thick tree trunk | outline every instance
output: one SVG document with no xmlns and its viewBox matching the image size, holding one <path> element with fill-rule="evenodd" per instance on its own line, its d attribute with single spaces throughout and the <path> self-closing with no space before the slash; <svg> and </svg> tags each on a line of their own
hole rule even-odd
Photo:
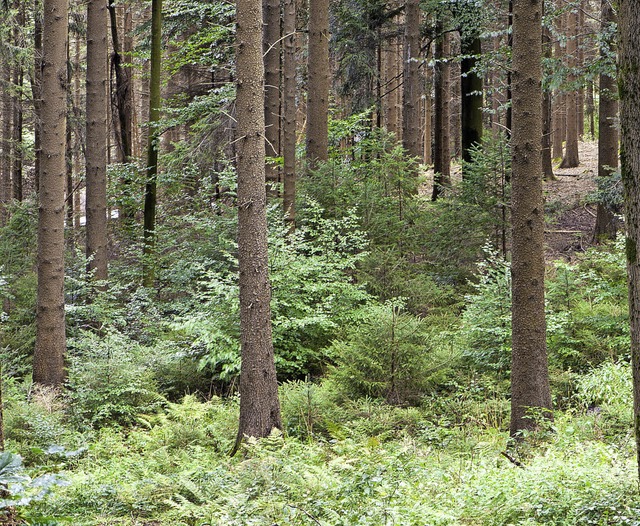
<svg viewBox="0 0 640 526">
<path fill-rule="evenodd" d="M 434 72 L 434 104 L 435 108 L 434 115 L 434 182 L 432 194 L 432 200 L 436 200 L 451 183 L 450 176 L 450 137 L 449 133 L 450 111 L 449 99 L 450 95 L 450 68 L 448 63 L 449 53 L 449 33 L 443 33 L 443 28 L 441 24 L 436 30 L 440 35 L 436 41 L 434 57 L 435 61 Z"/>
<path fill-rule="evenodd" d="M 263 45 L 265 72 L 265 144 L 267 157 L 278 157 L 280 153 L 280 59 L 280 0 L 263 0 L 263 14 L 264 18 Z M 266 170 L 266 182 L 275 185 L 278 181 L 278 167 L 273 163 L 267 163 Z"/>
<path fill-rule="evenodd" d="M 618 98 L 616 78 L 606 72 L 602 72 L 599 77 L 599 114 L 598 133 L 599 137 L 598 144 L 598 177 L 607 177 L 618 168 L 618 130 L 616 120 L 618 112 Z M 598 203 L 594 233 L 594 240 L 615 238 L 617 231 L 617 222 L 615 213 L 605 203 Z M 609 0 L 601 0 L 601 27 L 605 32 L 615 21 L 615 13 Z M 605 61 L 615 43 L 612 37 L 609 42 L 604 43 L 601 49 L 601 58 Z"/>
<path fill-rule="evenodd" d="M 638 471 L 640 476 L 640 249 L 640 67 L 640 4 L 634 0 L 619 0 L 618 5 L 618 29 L 619 33 L 618 74 L 620 106 L 621 152 L 620 158 L 626 217 L 626 251 L 629 289 L 629 302 L 631 345 L 631 360 L 633 383 L 634 409 L 634 426 L 638 464 Z"/>
<path fill-rule="evenodd" d="M 541 112 L 541 34 L 542 0 L 513 0 L 513 66 L 512 193 L 512 332 L 511 415 L 510 435 L 515 437 L 523 430 L 535 429 L 538 423 L 527 416 L 530 409 L 551 410 L 551 400 L 547 364 L 544 292 L 544 215 L 541 156 L 542 117 Z"/>
<path fill-rule="evenodd" d="M 402 117 L 403 129 L 402 143 L 409 156 L 421 158 L 423 149 L 421 141 L 420 124 L 420 102 L 423 91 L 419 67 L 421 55 L 420 50 L 420 9 L 419 0 L 408 0 L 405 4 L 405 16 L 403 90 L 403 96 L 404 100 Z"/>
<path fill-rule="evenodd" d="M 161 92 L 160 82 L 162 53 L 162 44 L 161 40 L 162 28 L 162 0 L 152 0 L 151 56 L 151 60 L 149 104 L 149 124 L 147 148 L 147 156 L 144 210 L 144 239 L 143 262 L 143 286 L 152 287 L 155 279 L 155 265 L 154 258 L 156 234 L 156 214 L 158 159 L 159 137 L 158 123 L 160 118 Z"/>
<path fill-rule="evenodd" d="M 262 9 L 260 0 L 237 0 L 236 60 L 237 84 L 236 106 L 238 155 L 237 160 L 238 186 L 238 254 L 239 270 L 241 340 L 240 415 L 238 435 L 234 453 L 244 436 L 265 437 L 275 428 L 282 428 L 272 340 L 267 248 L 266 196 L 264 189 L 265 152 L 264 133 L 264 69 L 261 50 Z"/>
<path fill-rule="evenodd" d="M 313 170 L 318 164 L 328 159 L 328 121 L 329 77 L 330 73 L 329 64 L 329 0 L 309 0 L 308 43 L 308 76 L 306 142 L 307 169 Z"/>
<path fill-rule="evenodd" d="M 66 135 L 68 5 L 67 0 L 44 0 L 41 119 L 42 124 L 39 201 L 37 262 L 38 272 L 36 322 L 36 341 L 33 359 L 33 379 L 35 383 L 60 387 L 64 379 L 64 356 L 66 348 L 64 298 L 64 197 L 66 162 L 65 157 Z"/>
<path fill-rule="evenodd" d="M 575 87 L 577 80 L 577 76 L 573 73 L 568 74 L 568 81 L 571 85 L 569 91 L 565 94 L 566 106 L 566 136 L 565 153 L 560 166 L 562 168 L 571 168 L 579 166 L 578 143 L 578 91 Z M 568 18 L 567 36 L 568 36 L 566 51 L 568 58 L 568 65 L 571 72 L 577 67 L 577 27 L 578 13 L 569 13 Z"/>
<path fill-rule="evenodd" d="M 87 6 L 87 65 L 86 88 L 86 140 L 89 147 L 86 151 L 86 255 L 88 259 L 88 271 L 94 273 L 93 280 L 107 281 L 107 221 L 106 214 L 107 200 L 106 196 L 107 130 L 107 29 L 108 13 L 106 3 L 100 0 L 89 0 Z"/>
<path fill-rule="evenodd" d="M 296 163 L 296 67 L 295 44 L 296 22 L 296 5 L 295 0 L 284 0 L 283 9 L 283 30 L 284 36 L 283 45 L 284 49 L 283 60 L 283 115 L 282 128 L 284 167 L 284 187 L 283 206 L 286 220 L 291 231 L 295 227 Z"/>
<path fill-rule="evenodd" d="M 471 162 L 471 150 L 472 146 L 480 144 L 482 139 L 483 123 L 482 109 L 483 105 L 483 79 L 475 70 L 477 59 L 481 54 L 481 38 L 477 35 L 461 35 L 461 50 L 463 57 L 461 64 L 461 123 L 462 159 L 467 162 Z"/>
</svg>

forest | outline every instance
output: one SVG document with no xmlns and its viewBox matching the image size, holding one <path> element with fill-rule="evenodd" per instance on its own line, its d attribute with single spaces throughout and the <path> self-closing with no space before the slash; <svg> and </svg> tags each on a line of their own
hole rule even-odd
<svg viewBox="0 0 640 526">
<path fill-rule="evenodd" d="M 413 525 L 417 526 L 640 525 L 640 128 L 640 3 L 630 0 L 2 0 L 0 12 L 0 526 Z"/>
</svg>

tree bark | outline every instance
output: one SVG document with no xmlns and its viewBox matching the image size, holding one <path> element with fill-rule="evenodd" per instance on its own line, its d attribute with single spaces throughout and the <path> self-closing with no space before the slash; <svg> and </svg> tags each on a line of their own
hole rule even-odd
<svg viewBox="0 0 640 526">
<path fill-rule="evenodd" d="M 44 0 L 42 48 L 42 87 L 41 116 L 42 128 L 41 143 L 42 153 L 40 167 L 37 262 L 38 273 L 36 323 L 36 341 L 33 362 L 33 379 L 35 383 L 61 388 L 64 378 L 64 357 L 66 349 L 64 298 L 64 196 L 66 165 L 65 153 L 66 141 L 68 4 L 67 0 Z"/>
<path fill-rule="evenodd" d="M 621 151 L 620 158 L 626 218 L 626 254 L 628 275 L 631 346 L 631 362 L 633 382 L 634 414 L 634 426 L 639 476 L 640 474 L 640 256 L 640 181 L 640 4 L 634 0 L 619 0 L 618 5 L 618 30 L 619 34 L 618 71 L 618 79 L 620 106 Z"/>
<path fill-rule="evenodd" d="M 262 9 L 260 0 L 237 0 L 236 58 L 237 86 L 236 106 L 238 155 L 237 160 L 238 186 L 238 247 L 241 341 L 240 414 L 238 434 L 234 454 L 244 436 L 267 437 L 273 428 L 282 428 L 278 396 L 272 337 L 270 306 L 270 288 L 268 272 L 266 204 L 266 194 L 264 190 L 265 151 L 264 132 L 264 68 L 261 50 Z"/>
<path fill-rule="evenodd" d="M 296 25 L 296 5 L 295 0 L 284 0 L 283 9 L 283 30 L 284 36 L 283 45 L 284 49 L 283 60 L 283 144 L 284 168 L 283 172 L 284 184 L 283 206 L 286 220 L 291 231 L 295 225 L 296 165 L 296 65 L 295 47 Z"/>
<path fill-rule="evenodd" d="M 307 169 L 314 170 L 318 164 L 328 159 L 328 135 L 329 63 L 329 0 L 309 0 L 308 45 L 308 74 L 306 151 Z"/>
<path fill-rule="evenodd" d="M 599 81 L 598 166 L 598 177 L 607 177 L 618 168 L 618 132 L 616 120 L 618 112 L 618 99 L 616 78 L 607 72 L 600 72 Z M 615 238 L 617 231 L 617 222 L 615 213 L 605 203 L 598 203 L 594 233 L 594 240 L 609 239 Z M 616 20 L 615 13 L 609 0 L 601 0 L 601 27 L 604 33 L 608 34 L 608 29 Z M 608 42 L 603 43 L 600 52 L 601 60 L 607 60 L 611 52 L 615 50 L 614 36 Z"/>
<path fill-rule="evenodd" d="M 263 0 L 264 27 L 263 32 L 263 46 L 265 70 L 265 138 L 266 156 L 274 158 L 280 156 L 280 71 L 280 0 Z M 272 185 L 278 183 L 278 166 L 273 163 L 267 163 L 266 170 L 266 182 Z"/>
<path fill-rule="evenodd" d="M 551 93 L 549 89 L 543 90 L 542 105 L 542 116 L 543 120 L 542 137 L 542 161 L 544 180 L 549 181 L 555 179 L 552 162 L 552 146 L 551 142 L 552 130 L 552 108 Z M 547 28 L 543 28 L 543 56 L 549 60 L 552 56 L 551 37 L 550 32 Z"/>
<path fill-rule="evenodd" d="M 404 45 L 403 95 L 404 101 L 402 119 L 403 128 L 402 143 L 409 156 L 422 159 L 423 148 L 421 143 L 420 108 L 420 102 L 423 91 L 419 68 L 420 64 L 420 9 L 419 0 L 407 0 L 405 4 L 405 22 Z"/>
<path fill-rule="evenodd" d="M 450 111 L 449 99 L 450 95 L 450 70 L 448 62 L 449 54 L 449 34 L 443 32 L 443 28 L 440 24 L 437 29 L 439 36 L 436 41 L 434 57 L 435 62 L 434 71 L 434 128 L 434 182 L 432 194 L 432 200 L 437 200 L 451 183 L 450 176 L 450 137 L 449 133 Z"/>
<path fill-rule="evenodd" d="M 143 280 L 143 286 L 152 288 L 155 278 L 155 269 L 154 258 L 156 235 L 156 214 L 158 159 L 159 140 L 160 136 L 158 128 L 158 123 L 160 118 L 161 90 L 160 82 L 162 53 L 162 0 L 152 0 L 151 54 L 149 90 L 149 125 L 147 147 L 146 183 L 145 188 L 144 215 Z"/>
<path fill-rule="evenodd" d="M 565 153 L 561 163 L 560 168 L 571 168 L 579 166 L 578 143 L 578 90 L 576 86 L 577 78 L 575 71 L 578 62 L 577 51 L 577 29 L 578 13 L 569 13 L 568 18 L 567 36 L 568 36 L 566 51 L 568 58 L 568 66 L 570 72 L 568 76 L 569 90 L 565 95 L 566 105 L 566 136 Z"/>
<path fill-rule="evenodd" d="M 542 117 L 541 112 L 541 28 L 542 0 L 513 0 L 513 67 L 512 192 L 512 341 L 511 398 L 511 416 L 510 435 L 516 438 L 522 430 L 536 429 L 537 421 L 528 417 L 529 408 L 551 410 L 551 402 L 547 362 L 544 293 L 544 215 L 541 156 Z"/>
<path fill-rule="evenodd" d="M 88 261 L 88 271 L 93 274 L 92 279 L 103 282 L 107 281 L 107 220 L 106 213 L 107 201 L 106 192 L 107 182 L 106 175 L 107 153 L 107 31 L 108 12 L 106 3 L 101 0 L 89 0 L 87 6 L 87 63 L 86 86 L 86 141 L 90 147 L 86 149 L 86 254 Z"/>
</svg>

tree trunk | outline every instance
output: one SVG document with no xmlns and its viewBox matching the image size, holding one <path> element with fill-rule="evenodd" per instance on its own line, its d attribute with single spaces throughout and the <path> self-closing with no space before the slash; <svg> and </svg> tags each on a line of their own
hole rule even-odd
<svg viewBox="0 0 640 526">
<path fill-rule="evenodd" d="M 319 163 L 328 160 L 328 130 L 329 68 L 329 0 L 309 0 L 308 43 L 308 71 L 306 155 L 307 161 L 307 168 L 311 170 L 315 169 Z"/>
<path fill-rule="evenodd" d="M 11 180 L 12 178 L 12 190 L 13 198 L 18 201 L 23 201 L 23 99 L 22 93 L 24 81 L 24 73 L 21 65 L 15 65 L 13 72 L 13 82 L 17 89 L 16 93 L 13 98 L 13 124 L 12 128 L 13 132 L 13 162 Z M 24 25 L 24 12 L 17 23 Z"/>
<path fill-rule="evenodd" d="M 542 136 L 542 161 L 544 180 L 548 181 L 556 179 L 553 171 L 551 151 L 552 119 L 552 110 L 551 91 L 547 89 L 543 91 L 542 104 L 542 117 L 543 121 Z M 550 32 L 546 27 L 543 31 L 543 54 L 545 59 L 551 59 L 552 55 L 551 38 Z"/>
<path fill-rule="evenodd" d="M 631 344 L 631 360 L 633 383 L 634 411 L 634 426 L 639 476 L 640 474 L 640 261 L 638 248 L 640 244 L 640 86 L 640 4 L 633 0 L 619 0 L 618 5 L 618 30 L 619 34 L 618 75 L 620 102 L 621 160 L 621 174 L 624 187 L 624 198 L 627 230 L 626 235 L 626 252 L 628 276 Z"/>
<path fill-rule="evenodd" d="M 403 96 L 404 100 L 402 117 L 403 129 L 402 143 L 409 156 L 422 159 L 422 148 L 420 128 L 420 102 L 423 90 L 419 71 L 421 53 L 420 46 L 420 9 L 419 0 L 407 0 L 405 4 L 405 22 L 404 45 Z"/>
<path fill-rule="evenodd" d="M 463 57 L 461 63 L 461 123 L 462 159 L 467 162 L 471 162 L 471 148 L 481 143 L 483 128 L 483 116 L 482 112 L 483 102 L 483 79 L 475 70 L 477 59 L 482 53 L 480 36 L 476 35 L 461 35 L 461 50 Z"/>
<path fill-rule="evenodd" d="M 152 0 L 151 59 L 149 105 L 149 124 L 147 148 L 147 156 L 144 210 L 144 237 L 143 260 L 143 286 L 152 288 L 155 278 L 155 269 L 154 258 L 156 234 L 156 214 L 158 159 L 159 137 L 158 123 L 160 118 L 161 92 L 160 82 L 162 53 L 161 43 L 162 25 L 162 0 Z"/>
<path fill-rule="evenodd" d="M 42 124 L 41 121 L 41 109 L 42 70 L 42 0 L 34 0 L 34 72 L 31 81 L 31 86 L 33 98 L 34 114 L 34 158 L 35 188 L 37 193 L 39 190 L 39 184 L 41 169 L 41 160 L 42 156 L 41 141 Z"/>
<path fill-rule="evenodd" d="M 283 45 L 284 49 L 283 60 L 283 128 L 284 184 L 284 191 L 283 206 L 286 220 L 291 231 L 295 225 L 296 145 L 296 68 L 295 45 L 296 21 L 296 5 L 295 0 L 284 0 L 283 9 L 283 28 L 284 38 Z"/>
<path fill-rule="evenodd" d="M 87 63 L 86 86 L 86 141 L 90 147 L 86 149 L 86 254 L 88 261 L 88 271 L 93 274 L 92 279 L 105 282 L 107 278 L 107 222 L 106 211 L 107 203 L 106 190 L 107 182 L 106 178 L 107 114 L 107 29 L 108 13 L 106 4 L 100 0 L 89 0 L 87 6 Z"/>
<path fill-rule="evenodd" d="M 451 183 L 450 176 L 450 137 L 449 133 L 450 111 L 449 99 L 450 95 L 450 68 L 448 63 L 449 53 L 449 33 L 443 33 L 443 26 L 439 25 L 436 30 L 439 36 L 436 41 L 434 56 L 435 65 L 434 70 L 434 147 L 434 182 L 432 194 L 432 200 L 437 200 Z"/>
<path fill-rule="evenodd" d="M 566 105 L 566 135 L 565 154 L 560 166 L 560 168 L 571 168 L 579 166 L 578 145 L 578 90 L 576 86 L 577 78 L 573 71 L 577 65 L 577 27 L 578 13 L 569 13 L 568 17 L 567 38 L 568 36 L 566 51 L 568 58 L 568 65 L 570 72 L 568 76 L 569 90 L 565 95 Z"/>
<path fill-rule="evenodd" d="M 529 408 L 552 409 L 547 365 L 544 290 L 544 206 L 543 202 L 541 154 L 542 117 L 541 112 L 541 28 L 542 0 L 515 0 L 513 8 L 513 75 L 512 185 L 512 346 L 511 397 L 511 417 L 510 434 L 515 437 L 523 430 L 535 429 L 538 422 L 528 417 Z"/>
<path fill-rule="evenodd" d="M 237 88 L 236 106 L 238 155 L 237 160 L 238 187 L 237 191 L 238 213 L 238 246 L 241 340 L 240 413 L 238 436 L 233 453 L 237 450 L 244 436 L 263 437 L 268 436 L 273 428 L 282 428 L 273 349 L 270 307 L 270 287 L 268 273 L 266 205 L 264 186 L 265 155 L 264 128 L 264 69 L 261 49 L 262 10 L 260 0 L 237 0 L 236 58 Z"/>
<path fill-rule="evenodd" d="M 9 217 L 7 205 L 11 202 L 12 197 L 12 183 L 11 176 L 12 160 L 11 156 L 12 150 L 11 146 L 12 138 L 12 117 L 13 113 L 12 106 L 13 98 L 11 93 L 12 87 L 11 76 L 12 66 L 8 52 L 4 51 L 1 62 L 3 71 L 1 96 L 2 98 L 2 110 L 0 114 L 2 123 L 1 130 L 2 136 L 1 145 L 2 149 L 0 161 L 0 225 L 5 225 Z"/>
<path fill-rule="evenodd" d="M 264 18 L 263 43 L 265 74 L 265 144 L 267 157 L 278 157 L 280 153 L 280 54 L 280 0 L 263 0 L 263 14 Z M 271 162 L 266 164 L 266 179 L 267 183 L 274 185 L 278 182 L 278 169 L 276 164 Z"/>
<path fill-rule="evenodd" d="M 42 86 L 41 117 L 42 129 L 41 142 L 42 152 L 40 168 L 37 262 L 38 275 L 36 321 L 36 341 L 33 359 L 33 382 L 61 388 L 64 378 L 64 358 L 66 346 L 64 301 L 64 195 L 66 166 L 65 151 L 66 142 L 67 70 L 68 0 L 44 0 L 44 9 L 42 45 Z"/>
<path fill-rule="evenodd" d="M 618 168 L 618 132 L 616 120 L 618 112 L 618 102 L 617 83 L 614 72 L 604 71 L 600 73 L 599 81 L 598 166 L 598 177 L 607 177 Z M 605 203 L 598 203 L 594 233 L 594 240 L 609 239 L 615 238 L 617 231 L 617 222 L 615 213 Z M 610 34 L 610 26 L 616 22 L 615 12 L 609 0 L 601 0 L 601 27 L 604 34 Z M 611 52 L 615 52 L 615 39 L 613 35 L 608 41 L 602 44 L 600 52 L 602 61 L 611 60 L 609 57 Z"/>
</svg>

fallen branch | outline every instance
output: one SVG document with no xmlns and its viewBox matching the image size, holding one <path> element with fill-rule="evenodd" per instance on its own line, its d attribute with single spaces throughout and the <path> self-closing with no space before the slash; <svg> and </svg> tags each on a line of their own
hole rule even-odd
<svg viewBox="0 0 640 526">
<path fill-rule="evenodd" d="M 515 465 L 520 468 L 524 468 L 523 464 L 508 453 L 505 451 L 501 451 L 501 455 L 502 455 Z"/>
</svg>

